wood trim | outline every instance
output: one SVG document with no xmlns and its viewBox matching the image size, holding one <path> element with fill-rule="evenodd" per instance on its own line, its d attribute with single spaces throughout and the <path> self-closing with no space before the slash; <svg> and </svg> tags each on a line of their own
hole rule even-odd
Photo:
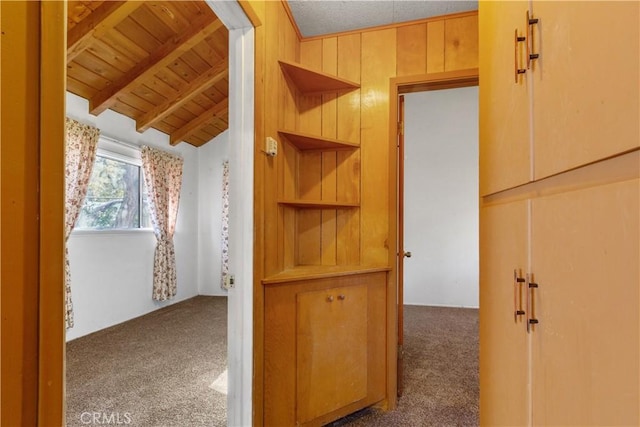
<svg viewBox="0 0 640 427">
<path fill-rule="evenodd" d="M 356 202 L 327 201 L 315 200 L 297 200 L 280 200 L 277 202 L 281 205 L 285 205 L 297 208 L 314 209 L 348 208 L 357 207 L 361 205 Z"/>
<path fill-rule="evenodd" d="M 101 36 L 120 22 L 144 3 L 141 1 L 108 1 L 103 3 L 86 19 L 83 20 L 72 28 L 67 35 L 67 47 L 66 60 L 68 64 L 90 46 L 92 38 Z"/>
<path fill-rule="evenodd" d="M 112 84 L 103 89 L 90 99 L 90 113 L 96 116 L 111 107 L 116 100 L 119 93 L 139 83 L 147 77 L 164 67 L 223 26 L 222 22 L 216 18 L 213 22 L 208 14 L 203 16 L 186 29 L 183 33 L 171 38 Z"/>
<path fill-rule="evenodd" d="M 66 58 L 67 2 L 56 2 L 42 1 L 41 5 L 40 74 L 40 178 L 39 270 L 38 401 L 38 426 L 64 425 L 64 387 L 65 381 L 64 368 L 65 346 L 64 297 L 64 169 Z"/>
<path fill-rule="evenodd" d="M 254 131 L 255 135 L 254 148 L 254 234 L 253 257 L 253 360 L 252 403 L 253 418 L 252 425 L 258 427 L 263 425 L 264 415 L 264 295 L 264 290 L 261 281 L 264 276 L 265 266 L 265 198 L 264 178 L 267 165 L 267 159 L 262 152 L 265 135 L 265 62 L 266 49 L 265 45 L 266 35 L 265 36 L 266 26 L 271 24 L 265 19 L 266 2 L 258 2 L 255 11 L 265 22 L 265 24 L 255 28 L 254 51 L 255 58 L 254 67 Z"/>
<path fill-rule="evenodd" d="M 405 22 L 388 24 L 360 29 L 326 34 L 307 37 L 301 37 L 299 41 L 303 42 L 310 41 L 332 37 L 337 37 L 374 31 L 389 29 L 396 29 L 401 27 L 437 21 L 443 21 L 449 19 L 458 18 L 477 15 L 478 11 L 473 11 L 461 12 L 445 15 L 438 15 L 438 16 L 420 19 Z"/>
<path fill-rule="evenodd" d="M 38 371 L 38 330 L 39 240 L 39 154 L 40 54 L 40 3 L 28 1 L 19 2 L 1 1 L 0 6 L 2 34 L 0 42 L 3 59 L 0 75 L 2 89 L 0 103 L 3 107 L 0 119 L 1 148 L 0 163 L 0 180 L 3 184 L 0 193 L 0 289 L 1 330 L 0 335 L 0 409 L 1 413 L 0 426 L 36 426 L 37 422 L 39 384 Z"/>
<path fill-rule="evenodd" d="M 237 0 L 240 6 L 251 23 L 254 28 L 256 28 L 262 25 L 262 23 L 256 12 L 248 0 Z"/>
<path fill-rule="evenodd" d="M 397 320 L 398 276 L 398 196 L 398 172 L 397 153 L 398 126 L 389 125 L 389 214 L 389 258 L 388 262 L 391 267 L 388 282 L 387 306 L 388 314 L 388 328 L 392 336 L 388 336 L 388 342 L 396 343 L 398 339 Z M 423 90 L 436 90 L 445 88 L 466 87 L 473 85 L 472 82 L 478 82 L 478 68 L 465 70 L 410 76 L 403 76 L 390 79 L 389 100 L 389 123 L 392 124 L 398 121 L 398 95 L 419 87 Z M 396 395 L 397 391 L 396 374 L 390 369 L 388 373 L 387 389 L 389 397 Z M 389 361 L 397 361 L 397 345 L 389 345 L 387 356 Z M 389 402 L 391 408 L 395 408 L 395 402 Z"/>
<path fill-rule="evenodd" d="M 510 189 L 482 197 L 482 206 L 486 206 L 503 203 L 536 198 L 591 187 L 640 178 L 640 149 L 634 149 L 628 152 L 601 160 L 532 182 Z"/>
<path fill-rule="evenodd" d="M 282 4 L 290 22 L 297 36 L 299 42 L 300 41 L 306 40 L 302 35 L 300 30 L 294 18 L 288 2 L 287 0 L 281 0 Z"/>
<path fill-rule="evenodd" d="M 479 84 L 479 68 L 473 68 L 471 69 L 459 70 L 446 72 L 425 74 L 409 76 L 403 76 L 392 79 L 392 84 L 396 85 L 399 94 L 424 91 L 476 86 Z"/>
</svg>

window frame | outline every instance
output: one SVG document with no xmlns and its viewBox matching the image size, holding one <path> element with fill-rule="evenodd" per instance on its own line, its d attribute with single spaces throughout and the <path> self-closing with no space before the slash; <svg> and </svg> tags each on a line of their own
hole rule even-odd
<svg viewBox="0 0 640 427">
<path fill-rule="evenodd" d="M 140 174 L 139 181 L 139 197 L 140 221 L 142 222 L 143 197 L 144 185 L 144 173 L 142 167 L 141 147 L 118 140 L 104 135 L 100 135 L 97 145 L 96 156 L 100 156 L 108 159 L 117 161 L 139 167 Z M 71 235 L 104 235 L 149 233 L 153 233 L 153 229 L 151 225 L 149 227 L 123 228 L 73 228 Z M 151 222 L 151 217 L 148 221 Z"/>
</svg>

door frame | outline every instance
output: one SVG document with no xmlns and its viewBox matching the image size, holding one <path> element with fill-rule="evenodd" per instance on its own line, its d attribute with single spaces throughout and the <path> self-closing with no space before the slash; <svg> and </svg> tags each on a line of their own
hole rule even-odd
<svg viewBox="0 0 640 427">
<path fill-rule="evenodd" d="M 38 5 L 40 13 L 32 12 L 28 17 L 41 26 L 39 60 L 34 63 L 40 76 L 39 132 L 37 141 L 28 141 L 37 144 L 39 152 L 39 171 L 29 168 L 28 173 L 39 173 L 39 183 L 33 187 L 33 192 L 40 194 L 39 221 L 29 229 L 39 233 L 39 257 L 28 261 L 40 271 L 37 286 L 38 298 L 28 307 L 39 312 L 38 319 L 28 319 L 37 323 L 38 354 L 24 354 L 25 359 L 36 359 L 38 370 L 27 374 L 38 379 L 31 382 L 22 397 L 29 399 L 28 406 L 37 408 L 37 425 L 63 425 L 65 413 L 64 403 L 65 385 L 65 346 L 63 282 L 64 226 L 64 128 L 66 81 L 66 2 L 42 2 Z M 240 73 L 232 73 L 229 87 L 238 93 L 230 100 L 230 116 L 236 119 L 230 129 L 230 135 L 237 135 L 237 142 L 229 155 L 235 167 L 232 171 L 231 178 L 242 197 L 237 199 L 237 234 L 230 244 L 230 255 L 235 257 L 236 287 L 229 295 L 229 329 L 228 360 L 229 368 L 228 425 L 251 425 L 252 419 L 253 261 L 245 255 L 253 253 L 253 150 L 254 118 L 254 25 L 260 25 L 251 7 L 242 0 L 231 2 L 206 1 L 229 30 L 230 48 L 230 65 L 235 64 Z M 26 287 L 32 283 L 22 283 Z"/>
<path fill-rule="evenodd" d="M 400 128 L 397 124 L 399 119 L 399 95 L 408 93 L 475 86 L 479 86 L 479 71 L 477 67 L 469 69 L 446 72 L 397 77 L 390 79 L 389 100 L 389 211 L 389 263 L 391 270 L 389 276 L 388 299 L 388 331 L 396 330 L 395 339 L 388 343 L 388 361 L 396 360 L 396 370 L 390 374 L 389 383 L 395 388 L 396 394 L 400 392 L 402 369 L 401 365 L 404 321 L 403 316 L 403 280 L 402 276 L 404 253 L 400 232 L 403 228 L 403 220 L 399 213 L 403 211 L 403 202 L 400 198 L 404 192 L 403 179 L 399 174 L 404 172 L 404 162 L 400 155 L 404 148 L 400 146 Z"/>
</svg>

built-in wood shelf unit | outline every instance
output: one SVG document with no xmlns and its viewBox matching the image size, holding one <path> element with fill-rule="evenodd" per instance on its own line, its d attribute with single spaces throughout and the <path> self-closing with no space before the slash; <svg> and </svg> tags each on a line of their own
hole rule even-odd
<svg viewBox="0 0 640 427">
<path fill-rule="evenodd" d="M 297 148 L 302 151 L 311 150 L 319 150 L 317 151 L 327 150 L 336 151 L 334 150 L 356 149 L 360 148 L 358 144 L 325 137 L 317 136 L 300 132 L 280 130 L 279 134 L 284 137 Z"/>
<path fill-rule="evenodd" d="M 284 72 L 295 85 L 302 94 L 307 95 L 314 95 L 326 93 L 348 91 L 360 88 L 358 83 L 326 73 L 314 70 L 296 63 L 280 60 L 279 62 L 281 67 Z"/>
<path fill-rule="evenodd" d="M 280 200 L 277 202 L 281 205 L 297 208 L 316 209 L 333 209 L 350 208 L 354 208 L 359 207 L 359 203 L 351 202 L 332 201 L 310 200 L 303 200 L 297 199 L 295 200 Z"/>
</svg>

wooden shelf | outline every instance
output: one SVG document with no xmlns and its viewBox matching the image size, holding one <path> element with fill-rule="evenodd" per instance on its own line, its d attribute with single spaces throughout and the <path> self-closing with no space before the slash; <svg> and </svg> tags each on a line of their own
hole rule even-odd
<svg viewBox="0 0 640 427">
<path fill-rule="evenodd" d="M 312 208 L 321 209 L 351 208 L 359 207 L 359 203 L 345 202 L 328 201 L 310 200 L 297 200 L 280 200 L 277 202 L 281 205 L 284 205 L 292 207 L 301 208 L 314 209 Z"/>
<path fill-rule="evenodd" d="M 335 92 L 348 91 L 360 88 L 359 84 L 342 78 L 308 68 L 296 63 L 280 60 L 279 62 L 282 69 L 293 82 L 302 94 L 308 95 L 312 95 Z"/>
<path fill-rule="evenodd" d="M 381 272 L 387 272 L 392 269 L 389 267 L 375 267 L 355 266 L 299 266 L 288 269 L 275 275 L 264 278 L 261 282 L 265 285 L 293 282 L 304 280 L 309 280 L 367 274 Z"/>
<path fill-rule="evenodd" d="M 283 136 L 296 147 L 300 150 L 336 150 L 355 149 L 359 148 L 359 144 L 342 141 L 335 139 L 312 135 L 299 132 L 279 130 L 279 134 Z"/>
</svg>

